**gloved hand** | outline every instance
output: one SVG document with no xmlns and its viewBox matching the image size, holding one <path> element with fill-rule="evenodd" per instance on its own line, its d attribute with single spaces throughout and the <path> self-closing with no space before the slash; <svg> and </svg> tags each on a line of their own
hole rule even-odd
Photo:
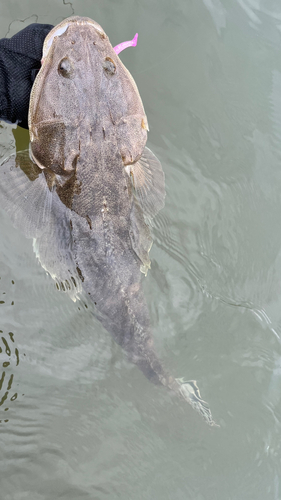
<svg viewBox="0 0 281 500">
<path fill-rule="evenodd" d="M 17 123 L 24 128 L 28 128 L 28 113 L 30 94 L 33 83 L 37 73 L 41 66 L 42 50 L 45 37 L 54 26 L 45 24 L 31 24 L 9 39 L 0 39 L 0 119 L 12 123 Z"/>
</svg>

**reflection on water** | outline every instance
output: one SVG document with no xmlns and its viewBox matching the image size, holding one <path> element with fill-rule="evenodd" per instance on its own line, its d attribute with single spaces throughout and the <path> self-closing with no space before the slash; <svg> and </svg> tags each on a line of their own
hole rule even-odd
<svg viewBox="0 0 281 500">
<path fill-rule="evenodd" d="M 1 337 L 0 348 L 0 363 L 2 363 L 2 372 L 0 376 L 0 407 L 4 406 L 0 410 L 5 412 L 9 411 L 10 401 L 15 401 L 18 396 L 17 392 L 13 391 L 14 374 L 15 368 L 19 363 L 19 352 L 17 347 L 15 347 L 15 343 L 14 334 L 10 331 L 5 337 L 2 332 L 4 331 L 0 330 Z M 4 422 L 8 422 L 7 414 L 3 413 L 0 419 L 0 423 Z"/>
</svg>

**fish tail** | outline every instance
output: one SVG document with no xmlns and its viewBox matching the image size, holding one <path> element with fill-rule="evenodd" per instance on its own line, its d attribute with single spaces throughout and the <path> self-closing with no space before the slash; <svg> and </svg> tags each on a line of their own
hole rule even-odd
<svg viewBox="0 0 281 500">
<path fill-rule="evenodd" d="M 136 356 L 131 359 L 139 368 L 150 381 L 156 384 L 163 385 L 171 390 L 191 405 L 194 410 L 200 414 L 208 425 L 220 427 L 218 426 L 213 419 L 208 403 L 202 399 L 196 380 L 183 381 L 185 380 L 181 378 L 174 378 L 168 374 L 163 367 L 153 348 L 145 349 L 145 354 L 141 356 Z"/>
<path fill-rule="evenodd" d="M 199 389 L 195 380 L 185 381 L 181 378 L 177 378 L 173 381 L 178 385 L 173 384 L 172 390 L 178 392 L 181 397 L 191 405 L 193 409 L 201 415 L 208 425 L 213 426 L 220 427 L 213 419 L 210 408 L 208 403 L 202 399 Z"/>
</svg>

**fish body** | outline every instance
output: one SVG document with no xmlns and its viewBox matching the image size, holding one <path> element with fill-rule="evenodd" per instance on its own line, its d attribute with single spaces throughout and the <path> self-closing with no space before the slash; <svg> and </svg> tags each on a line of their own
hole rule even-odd
<svg viewBox="0 0 281 500">
<path fill-rule="evenodd" d="M 9 158 L 1 165 L 1 178 L 0 199 L 4 208 L 10 213 L 14 225 L 21 228 L 27 236 L 35 239 L 35 251 L 42 265 L 56 281 L 59 288 L 68 291 L 74 300 L 83 289 L 94 304 L 97 316 L 116 341 L 127 353 L 129 357 L 151 381 L 166 386 L 181 396 L 200 412 L 209 424 L 214 424 L 209 408 L 202 399 L 194 381 L 186 383 L 167 374 L 154 350 L 149 318 L 149 313 L 141 285 L 141 272 L 146 274 L 150 266 L 149 252 L 152 242 L 150 227 L 152 219 L 164 205 L 165 191 L 164 176 L 160 162 L 146 146 L 148 126 L 142 102 L 134 80 L 117 55 L 101 27 L 89 18 L 72 17 L 64 21 L 49 33 L 44 44 L 42 66 L 33 86 L 29 110 L 30 154 L 24 152 Z"/>
</svg>

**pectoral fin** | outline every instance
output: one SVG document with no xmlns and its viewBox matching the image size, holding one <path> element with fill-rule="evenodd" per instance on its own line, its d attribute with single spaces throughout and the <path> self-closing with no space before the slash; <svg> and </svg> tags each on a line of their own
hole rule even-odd
<svg viewBox="0 0 281 500">
<path fill-rule="evenodd" d="M 46 181 L 41 169 L 30 159 L 28 150 L 12 155 L 3 161 L 0 167 L 0 202 L 1 206 L 9 215 L 13 225 L 23 233 L 27 238 L 36 238 L 41 235 L 49 221 L 51 211 L 52 195 L 50 191 L 47 187 Z"/>
<path fill-rule="evenodd" d="M 41 236 L 35 240 L 33 245 L 35 253 L 42 266 L 51 276 L 56 282 L 57 289 L 68 293 L 75 302 L 77 296 L 82 290 L 82 284 L 73 258 L 72 249 L 71 212 L 61 201 L 56 192 L 54 191 L 52 197 L 52 208 L 49 222 Z"/>
<path fill-rule="evenodd" d="M 164 207 L 165 193 L 165 179 L 161 164 L 154 154 L 146 147 L 145 147 L 141 158 L 134 164 L 126 167 L 126 171 L 130 175 L 136 196 L 145 218 L 146 222 L 150 223 L 157 213 Z"/>
<path fill-rule="evenodd" d="M 34 239 L 34 250 L 43 268 L 56 280 L 58 289 L 69 292 L 71 298 L 75 300 L 77 293 L 81 291 L 81 284 L 72 255 L 72 241 L 70 220 L 72 212 L 62 203 L 55 190 L 51 190 L 48 186 L 44 172 L 30 159 L 28 151 L 23 151 L 4 160 L 0 167 L 0 205 L 9 215 L 13 225 L 23 233 L 26 237 Z"/>
</svg>

